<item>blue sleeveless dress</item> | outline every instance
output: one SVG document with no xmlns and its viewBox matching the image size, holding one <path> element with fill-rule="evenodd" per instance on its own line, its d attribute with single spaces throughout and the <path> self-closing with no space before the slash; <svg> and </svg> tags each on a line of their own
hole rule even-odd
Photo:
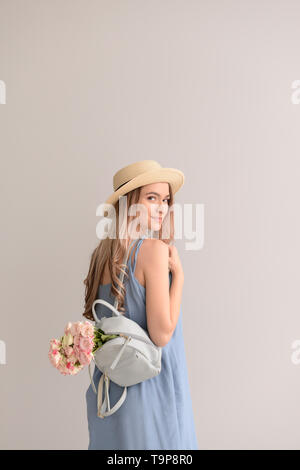
<svg viewBox="0 0 300 470">
<path fill-rule="evenodd" d="M 110 416 L 103 418 L 97 417 L 97 397 L 90 383 L 85 395 L 86 399 L 89 440 L 88 450 L 199 450 L 197 441 L 187 369 L 182 326 L 182 313 L 180 309 L 179 318 L 171 339 L 162 349 L 161 366 L 160 374 L 150 379 L 128 387 L 126 399 L 119 409 Z M 125 279 L 126 292 L 125 297 L 125 316 L 135 321 L 148 332 L 146 318 L 146 289 L 139 283 L 134 275 L 138 251 L 144 238 L 135 243 L 128 259 L 128 271 L 129 277 Z M 110 380 L 109 391 L 111 408 L 122 395 L 124 388 Z M 103 299 L 113 304 L 115 299 L 110 293 L 111 284 L 99 285 L 98 297 Z M 104 305 L 96 304 L 95 309 L 99 319 L 103 316 L 111 316 L 112 312 Z M 97 389 L 102 372 L 95 365 L 93 375 L 93 379 Z M 173 275 L 169 272 L 169 279 L 171 285 Z M 132 254 L 135 250 L 133 267 L 132 265 Z"/>
</svg>

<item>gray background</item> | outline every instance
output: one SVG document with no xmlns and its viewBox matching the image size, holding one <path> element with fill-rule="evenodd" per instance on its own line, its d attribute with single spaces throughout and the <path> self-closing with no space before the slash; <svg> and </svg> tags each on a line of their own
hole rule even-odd
<svg viewBox="0 0 300 470">
<path fill-rule="evenodd" d="M 176 241 L 185 272 L 182 304 L 186 353 L 198 440 L 201 449 L 299 449 L 299 397 L 300 367 L 291 362 L 291 341 L 300 338 L 299 295 L 299 135 L 300 105 L 291 104 L 291 83 L 299 77 L 300 3 L 288 0 L 272 1 L 84 0 L 0 0 L 0 77 L 7 85 L 6 105 L 0 105 L 1 197 L 1 313 L 0 338 L 7 346 L 6 364 L 0 366 L 0 399 L 1 413 L 0 448 L 9 449 L 86 449 L 88 444 L 85 392 L 89 384 L 88 368 L 73 378 L 60 375 L 50 364 L 47 356 L 50 337 L 59 337 L 66 322 L 83 319 L 84 284 L 91 252 L 96 245 L 96 208 L 112 191 L 112 175 L 121 167 L 141 159 L 156 159 L 162 166 L 180 168 L 185 174 L 185 184 L 176 197 L 178 203 L 205 204 L 205 246 L 196 252 L 185 249 L 185 240 Z"/>
</svg>

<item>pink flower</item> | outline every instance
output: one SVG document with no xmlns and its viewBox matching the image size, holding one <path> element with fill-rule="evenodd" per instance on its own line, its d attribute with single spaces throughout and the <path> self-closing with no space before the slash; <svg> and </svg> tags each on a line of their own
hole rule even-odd
<svg viewBox="0 0 300 470">
<path fill-rule="evenodd" d="M 58 349 L 61 345 L 60 341 L 59 341 L 56 339 L 51 339 L 50 342 L 50 348 L 53 349 Z"/>
<path fill-rule="evenodd" d="M 75 364 L 78 360 L 78 359 L 75 354 L 74 352 L 72 355 L 66 358 L 67 360 L 73 364 Z"/>
<path fill-rule="evenodd" d="M 74 353 L 74 354 L 79 361 L 79 356 L 81 351 L 79 347 L 79 346 L 74 345 L 73 349 Z"/>
<path fill-rule="evenodd" d="M 81 351 L 79 356 L 79 360 L 82 366 L 83 365 L 88 365 L 91 361 L 92 357 L 91 353 L 87 353 L 83 351 Z"/>
<path fill-rule="evenodd" d="M 66 368 L 72 370 L 74 369 L 74 366 L 71 361 L 68 361 L 66 364 Z"/>
<path fill-rule="evenodd" d="M 64 332 L 65 334 L 69 334 L 71 333 L 71 329 L 72 323 L 70 322 L 69 321 L 65 328 Z"/>
<path fill-rule="evenodd" d="M 70 375 L 76 375 L 81 369 L 82 371 L 83 366 L 77 366 L 72 369 L 74 370 L 70 370 L 69 368 Z"/>
<path fill-rule="evenodd" d="M 68 357 L 69 357 L 74 354 L 73 347 L 69 346 L 68 346 L 64 348 L 65 355 Z"/>
<path fill-rule="evenodd" d="M 81 337 L 79 346 L 82 352 L 83 351 L 87 351 L 87 352 L 92 350 L 93 348 L 94 343 L 92 339 L 88 337 Z"/>
<path fill-rule="evenodd" d="M 81 328 L 81 324 L 83 323 L 79 322 L 74 322 L 71 327 L 70 330 L 70 331 L 73 336 L 78 335 L 80 334 Z"/>
<path fill-rule="evenodd" d="M 85 337 L 89 337 L 94 335 L 94 326 L 90 323 L 87 321 L 86 321 L 82 324 L 81 329 L 81 335 Z"/>
<path fill-rule="evenodd" d="M 80 342 L 81 335 L 79 334 L 75 336 L 74 339 L 74 345 L 79 346 Z"/>
<path fill-rule="evenodd" d="M 57 368 L 59 371 L 61 373 L 65 375 L 67 375 L 68 371 L 67 370 L 64 362 L 62 361 L 58 364 Z"/>
<path fill-rule="evenodd" d="M 57 349 L 50 349 L 48 353 L 48 356 L 51 363 L 54 367 L 57 367 L 61 359 L 61 354 L 59 353 Z"/>
<path fill-rule="evenodd" d="M 74 375 L 78 373 L 83 367 L 84 366 L 75 366 L 73 361 L 64 358 L 58 365 L 58 370 L 64 375 Z"/>
</svg>

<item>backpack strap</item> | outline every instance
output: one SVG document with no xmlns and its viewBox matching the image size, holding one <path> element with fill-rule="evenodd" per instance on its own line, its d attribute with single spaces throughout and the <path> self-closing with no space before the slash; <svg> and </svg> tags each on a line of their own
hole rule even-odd
<svg viewBox="0 0 300 470">
<path fill-rule="evenodd" d="M 97 417 L 103 418 L 111 415 L 117 411 L 123 403 L 126 397 L 127 393 L 127 386 L 125 386 L 122 394 L 120 398 L 116 404 L 110 409 L 109 394 L 109 390 L 110 378 L 105 373 L 101 376 L 98 387 L 97 406 Z M 103 391 L 103 383 L 105 380 L 105 398 L 104 401 L 102 397 Z"/>
</svg>

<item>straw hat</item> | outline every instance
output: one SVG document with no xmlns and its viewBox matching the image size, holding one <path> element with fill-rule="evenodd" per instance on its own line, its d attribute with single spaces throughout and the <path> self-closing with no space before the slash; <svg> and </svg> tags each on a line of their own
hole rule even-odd
<svg viewBox="0 0 300 470">
<path fill-rule="evenodd" d="M 179 190 L 184 183 L 184 173 L 177 169 L 161 167 L 159 163 L 153 160 L 143 160 L 131 164 L 119 170 L 113 177 L 113 183 L 114 193 L 106 200 L 105 204 L 115 204 L 120 196 L 124 195 L 132 190 L 145 185 L 158 182 L 165 182 L 169 183 L 174 194 Z"/>
</svg>

